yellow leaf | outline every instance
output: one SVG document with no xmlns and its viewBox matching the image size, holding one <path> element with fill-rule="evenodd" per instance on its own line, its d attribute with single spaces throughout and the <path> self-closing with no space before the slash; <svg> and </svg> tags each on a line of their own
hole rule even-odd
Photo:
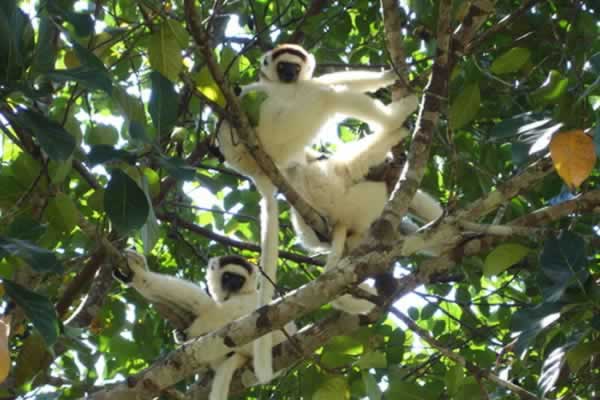
<svg viewBox="0 0 600 400">
<path fill-rule="evenodd" d="M 0 318 L 0 383 L 4 382 L 8 375 L 10 370 L 11 364 L 10 354 L 9 350 L 8 345 L 10 330 L 10 316 L 7 316 Z"/>
<path fill-rule="evenodd" d="M 571 130 L 573 131 L 561 132 L 553 137 L 550 144 L 550 153 L 554 166 L 558 173 L 568 186 L 572 189 L 579 187 L 590 174 L 594 167 L 596 162 L 596 154 L 593 139 L 581 130 Z"/>
</svg>

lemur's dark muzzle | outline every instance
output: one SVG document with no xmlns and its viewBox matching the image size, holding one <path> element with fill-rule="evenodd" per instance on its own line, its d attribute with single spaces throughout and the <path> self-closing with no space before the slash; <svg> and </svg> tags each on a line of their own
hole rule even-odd
<svg viewBox="0 0 600 400">
<path fill-rule="evenodd" d="M 279 78 L 281 82 L 288 83 L 292 83 L 297 81 L 299 74 L 300 70 L 300 66 L 296 63 L 284 62 L 283 61 L 278 63 L 277 68 L 277 73 Z"/>
<path fill-rule="evenodd" d="M 234 292 L 232 293 L 238 292 L 242 288 L 244 284 L 246 279 L 242 276 L 228 272 L 224 272 L 222 276 L 221 282 L 223 289 L 229 292 Z"/>
</svg>

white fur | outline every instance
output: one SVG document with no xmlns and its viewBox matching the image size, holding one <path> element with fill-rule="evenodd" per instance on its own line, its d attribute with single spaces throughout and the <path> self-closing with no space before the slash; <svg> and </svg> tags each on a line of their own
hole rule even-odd
<svg viewBox="0 0 600 400">
<path fill-rule="evenodd" d="M 256 266 L 250 273 L 240 265 L 232 263 L 219 267 L 219 258 L 212 258 L 209 262 L 206 277 L 208 287 L 212 297 L 201 287 L 191 282 L 167 275 L 149 271 L 144 256 L 132 250 L 127 250 L 126 255 L 129 267 L 133 276 L 129 284 L 150 302 L 168 306 L 171 310 L 177 310 L 179 315 L 188 313 L 194 316 L 194 320 L 184 332 L 188 338 L 201 336 L 220 328 L 228 323 L 253 311 L 257 302 L 256 275 Z M 215 372 L 209 400 L 227 400 L 230 382 L 234 372 L 253 356 L 253 345 L 250 343 L 236 349 L 231 355 L 208 361 Z M 221 276 L 225 271 L 245 277 L 246 281 L 239 291 L 229 292 L 221 287 Z M 288 339 L 283 333 L 279 331 L 272 334 L 271 347 Z M 292 322 L 284 327 L 289 335 L 296 333 L 296 325 Z"/>
<path fill-rule="evenodd" d="M 295 230 L 304 245 L 317 250 L 330 250 L 325 269 L 327 271 L 336 265 L 346 249 L 351 249 L 357 246 L 372 223 L 381 213 L 388 198 L 387 188 L 384 182 L 369 181 L 364 179 L 370 168 L 383 162 L 389 149 L 408 134 L 403 128 L 397 130 L 376 133 L 354 142 L 343 145 L 331 158 L 292 166 L 284 171 L 290 182 L 305 200 L 327 219 L 333 230 L 331 245 L 321 242 L 310 227 L 305 223 L 295 209 L 292 209 L 292 222 Z M 418 217 L 428 222 L 437 218 L 443 213 L 438 202 L 420 190 L 411 203 L 410 207 Z M 351 313 L 367 313 L 374 307 L 372 303 L 346 295 L 331 303 L 336 307 Z M 410 95 L 397 103 L 399 108 L 398 117 L 404 119 L 417 108 L 417 99 Z M 373 294 L 375 289 L 361 283 L 362 288 Z"/>
<path fill-rule="evenodd" d="M 393 83 L 396 77 L 392 71 L 382 72 L 354 71 L 329 74 L 316 78 L 312 77 L 315 66 L 315 58 L 298 46 L 285 45 L 289 48 L 306 54 L 306 61 L 294 54 L 285 53 L 275 58 L 278 48 L 265 54 L 261 61 L 261 77 L 259 82 L 242 87 L 242 96 L 252 91 L 262 92 L 267 95 L 260 108 L 258 125 L 255 130 L 263 148 L 281 171 L 293 165 L 298 166 L 305 165 L 310 157 L 306 147 L 314 141 L 323 125 L 337 114 L 362 120 L 369 123 L 379 132 L 387 132 L 400 128 L 405 118 L 406 106 L 402 103 L 393 103 L 388 106 L 365 95 L 364 91 L 373 91 Z M 278 238 L 278 210 L 274 197 L 275 189 L 237 138 L 228 122 L 223 122 L 218 133 L 220 148 L 230 166 L 253 179 L 263 197 L 261 216 L 261 265 L 272 281 L 276 283 L 276 273 Z M 271 339 L 266 335 L 255 342 L 254 368 L 260 381 L 266 382 L 272 379 L 271 355 L 269 349 Z M 298 80 L 291 83 L 281 82 L 276 68 L 280 62 L 294 63 L 300 66 Z M 258 307 L 270 302 L 275 290 L 269 282 L 262 279 Z M 398 136 L 394 143 L 406 136 L 406 131 L 398 130 Z"/>
</svg>

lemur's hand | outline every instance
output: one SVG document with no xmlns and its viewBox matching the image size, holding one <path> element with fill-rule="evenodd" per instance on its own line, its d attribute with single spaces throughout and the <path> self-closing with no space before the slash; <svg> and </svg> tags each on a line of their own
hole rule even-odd
<svg viewBox="0 0 600 400">
<path fill-rule="evenodd" d="M 126 266 L 122 265 L 116 265 L 113 270 L 113 274 L 115 278 L 116 278 L 125 284 L 131 283 L 135 276 L 144 272 L 147 270 L 146 260 L 144 256 L 131 249 L 126 249 L 125 254 Z"/>
</svg>

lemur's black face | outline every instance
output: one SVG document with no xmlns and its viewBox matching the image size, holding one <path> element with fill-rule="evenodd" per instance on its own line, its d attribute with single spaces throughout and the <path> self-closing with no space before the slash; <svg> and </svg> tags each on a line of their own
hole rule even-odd
<svg viewBox="0 0 600 400">
<path fill-rule="evenodd" d="M 286 83 L 292 83 L 297 82 L 301 68 L 299 64 L 291 62 L 281 61 L 277 63 L 277 74 L 281 82 Z"/>
<path fill-rule="evenodd" d="M 244 285 L 246 281 L 246 277 L 230 272 L 223 272 L 221 279 L 221 285 L 224 290 L 230 293 L 235 293 L 239 292 Z"/>
</svg>

